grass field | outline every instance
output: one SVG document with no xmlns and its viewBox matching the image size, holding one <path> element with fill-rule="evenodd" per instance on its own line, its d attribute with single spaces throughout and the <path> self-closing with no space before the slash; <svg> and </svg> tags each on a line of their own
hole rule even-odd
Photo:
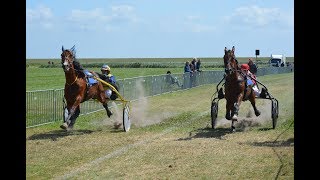
<svg viewBox="0 0 320 180">
<path fill-rule="evenodd" d="M 278 125 L 276 129 L 271 129 L 271 106 L 269 100 L 257 100 L 257 106 L 262 112 L 261 117 L 250 116 L 252 109 L 249 102 L 243 102 L 240 107 L 239 115 L 240 119 L 236 126 L 237 132 L 230 133 L 230 122 L 224 119 L 225 103 L 222 99 L 219 103 L 218 126 L 215 130 L 211 128 L 210 119 L 210 99 L 215 90 L 216 84 L 206 85 L 184 91 L 175 92 L 152 97 L 144 100 L 131 102 L 131 116 L 132 125 L 130 132 L 125 132 L 121 129 L 113 129 L 112 123 L 121 120 L 121 108 L 115 111 L 115 117 L 107 118 L 106 113 L 102 111 L 78 118 L 73 132 L 65 132 L 59 128 L 60 122 L 33 128 L 26 129 L 26 179 L 33 179 L 294 179 L 294 73 L 260 76 L 259 80 L 267 86 L 269 91 L 279 102 L 279 114 Z"/>
<path fill-rule="evenodd" d="M 178 63 L 183 66 L 186 61 L 191 61 L 193 57 L 186 57 L 184 58 L 78 58 L 79 62 L 84 65 L 92 63 L 133 63 L 137 62 L 148 63 Z M 60 65 L 61 59 L 26 59 L 26 64 L 32 66 L 47 65 L 48 61 L 53 62 L 57 65 Z M 201 62 L 205 64 L 210 63 L 216 64 L 218 63 L 222 63 L 222 56 L 220 57 L 197 57 L 201 59 Z M 265 63 L 271 58 L 269 57 L 258 57 L 256 62 L 261 62 Z M 247 62 L 249 57 L 242 57 L 237 57 L 237 60 L 241 63 Z M 288 57 L 286 58 L 288 62 L 294 62 L 294 57 Z M 251 57 L 249 58 L 252 58 L 255 60 L 255 57 Z"/>
<path fill-rule="evenodd" d="M 36 67 L 32 68 L 26 68 L 26 90 L 29 91 L 40 90 L 53 89 L 57 89 L 64 88 L 65 80 L 65 76 L 62 68 L 41 68 Z M 160 68 L 112 68 L 112 73 L 116 78 L 117 80 L 120 79 L 136 77 L 141 76 L 158 75 L 165 74 L 169 70 L 173 73 L 183 73 L 183 68 L 168 68 L 168 69 Z M 90 69 L 96 72 L 101 72 L 99 68 L 94 68 Z"/>
<path fill-rule="evenodd" d="M 174 64 L 178 64 L 177 67 L 159 68 L 112 68 L 112 74 L 118 79 L 130 78 L 139 76 L 160 75 L 165 74 L 169 70 L 173 73 L 183 73 L 185 61 L 189 60 L 193 58 L 116 58 L 114 59 L 103 58 L 99 59 L 78 59 L 84 65 L 89 64 L 100 63 L 121 63 L 125 64 L 138 62 L 143 63 Z M 56 89 L 64 88 L 65 79 L 63 71 L 60 64 L 60 59 L 54 59 L 50 60 L 46 59 L 27 59 L 26 64 L 29 65 L 26 69 L 26 90 L 29 91 L 39 90 Z M 206 64 L 222 64 L 222 58 L 201 58 L 202 62 L 201 70 L 213 70 L 218 68 L 206 67 Z M 48 66 L 48 61 L 53 61 L 56 66 L 53 68 L 43 68 Z M 259 58 L 260 63 L 264 64 L 269 60 L 268 56 L 263 58 Z M 241 63 L 246 63 L 248 59 L 247 57 L 239 57 L 238 60 Z M 100 72 L 100 67 L 88 67 L 87 69 L 98 72 Z M 295 58 L 291 57 L 287 57 L 287 62 L 293 62 Z M 258 66 L 263 68 L 263 65 Z"/>
</svg>

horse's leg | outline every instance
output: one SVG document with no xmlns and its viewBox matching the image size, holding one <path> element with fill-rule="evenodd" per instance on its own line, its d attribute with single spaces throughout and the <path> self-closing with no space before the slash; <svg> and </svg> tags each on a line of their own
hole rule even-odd
<svg viewBox="0 0 320 180">
<path fill-rule="evenodd" d="M 254 94 L 253 89 L 251 89 L 251 93 L 249 98 L 249 102 L 250 101 L 252 106 L 254 110 L 254 112 L 257 117 L 261 114 L 259 110 L 257 109 L 255 101 L 255 92 Z"/>
<path fill-rule="evenodd" d="M 104 105 L 103 103 L 103 106 L 105 109 L 109 118 L 110 118 L 113 113 L 112 113 L 108 107 L 107 101 Z"/>
<path fill-rule="evenodd" d="M 68 126 L 68 130 L 74 129 L 73 128 L 73 127 L 75 123 L 75 122 L 78 117 L 80 113 L 80 107 L 78 106 L 75 111 L 73 115 L 71 116 L 69 125 Z"/>
<path fill-rule="evenodd" d="M 237 121 L 239 109 L 241 103 L 244 95 L 244 93 L 240 93 L 237 98 L 236 101 L 233 105 L 233 109 L 232 113 L 233 111 L 232 120 L 233 120 Z"/>
<path fill-rule="evenodd" d="M 231 128 L 232 133 L 233 132 L 237 131 L 235 130 L 234 121 L 237 121 L 232 119 Z"/>
<path fill-rule="evenodd" d="M 237 121 L 238 116 L 239 106 L 238 102 L 235 102 L 233 105 L 232 113 L 230 114 L 232 115 L 231 122 L 232 120 L 231 127 L 231 131 L 234 132 L 235 132 L 235 129 L 234 122 Z"/>
<path fill-rule="evenodd" d="M 110 118 L 113 113 L 111 112 L 108 106 L 108 100 L 106 96 L 104 91 L 102 91 L 101 90 L 100 95 L 98 98 L 99 101 L 101 102 L 107 113 L 107 116 Z"/>
<path fill-rule="evenodd" d="M 72 125 L 73 126 L 75 121 L 74 116 L 76 111 L 75 110 L 73 106 L 72 108 L 71 108 L 67 111 L 69 111 L 68 117 L 67 117 L 62 125 L 60 125 L 60 128 L 65 129 L 65 130 L 69 127 L 72 122 L 73 121 L 74 121 Z M 79 113 L 78 115 L 75 116 L 78 117 Z"/>
<path fill-rule="evenodd" d="M 72 120 L 70 120 L 74 113 L 74 111 L 72 107 L 70 109 L 69 106 L 67 106 L 68 111 L 68 115 L 67 118 L 64 119 L 64 122 L 61 126 L 60 124 L 60 128 L 65 129 L 65 131 L 68 127 L 71 121 Z"/>
<path fill-rule="evenodd" d="M 67 129 L 69 124 L 70 124 L 71 120 L 70 119 L 72 116 L 74 112 L 75 111 L 72 112 L 68 107 L 68 115 L 66 119 L 65 119 L 63 124 L 59 126 L 61 127 L 60 128 L 67 130 L 65 129 Z"/>
<path fill-rule="evenodd" d="M 244 93 L 240 93 L 237 98 L 235 103 L 233 105 L 232 114 L 231 112 L 232 116 L 231 121 L 232 119 L 231 128 L 232 132 L 235 132 L 235 129 L 234 122 L 237 121 L 238 117 L 239 108 L 242 101 L 242 99 L 244 95 Z"/>
<path fill-rule="evenodd" d="M 229 100 L 227 100 L 226 103 L 226 113 L 225 117 L 227 120 L 231 120 L 232 119 L 231 116 L 231 110 L 233 105 L 231 101 Z"/>
<path fill-rule="evenodd" d="M 67 129 L 69 125 L 71 122 L 71 118 L 79 107 L 80 103 L 80 97 L 78 97 L 75 102 L 68 102 L 66 103 L 70 105 L 67 105 L 69 113 L 67 118 L 66 118 L 64 122 L 60 127 L 60 128 L 65 129 Z M 78 115 L 75 116 L 78 117 Z M 80 113 L 80 110 L 79 111 Z"/>
<path fill-rule="evenodd" d="M 97 87 L 97 93 L 99 94 L 97 98 L 102 104 L 106 111 L 109 118 L 110 118 L 113 113 L 110 110 L 108 106 L 108 100 L 109 102 L 107 95 L 106 97 L 105 91 L 101 83 L 99 82 L 98 86 Z"/>
</svg>

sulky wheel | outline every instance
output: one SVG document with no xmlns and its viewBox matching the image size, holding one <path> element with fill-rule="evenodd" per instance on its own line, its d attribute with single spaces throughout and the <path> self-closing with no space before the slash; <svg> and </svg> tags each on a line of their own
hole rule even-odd
<svg viewBox="0 0 320 180">
<path fill-rule="evenodd" d="M 211 124 L 213 129 L 214 129 L 216 125 L 216 121 L 218 113 L 218 103 L 214 101 L 213 101 L 211 105 Z"/>
<path fill-rule="evenodd" d="M 278 102 L 276 99 L 272 99 L 271 102 L 272 102 L 271 111 L 272 122 L 273 128 L 274 129 L 276 128 L 279 111 Z"/>
<path fill-rule="evenodd" d="M 128 132 L 130 130 L 131 124 L 130 118 L 129 116 L 130 110 L 128 104 L 126 104 L 123 109 L 123 127 L 125 132 Z"/>
</svg>

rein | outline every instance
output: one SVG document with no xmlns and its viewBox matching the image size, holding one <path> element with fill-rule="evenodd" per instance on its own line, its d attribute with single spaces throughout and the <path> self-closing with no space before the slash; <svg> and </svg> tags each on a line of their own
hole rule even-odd
<svg viewBox="0 0 320 180">
<path fill-rule="evenodd" d="M 68 59 L 69 58 L 65 56 L 64 62 L 68 62 L 66 63 L 71 64 L 71 66 L 69 70 L 67 71 L 72 70 L 77 74 L 76 75 L 75 79 L 72 83 L 68 84 L 66 80 L 66 84 L 70 86 L 75 83 L 78 79 L 78 75 L 80 74 L 76 73 L 76 70 L 73 66 L 73 64 L 72 64 L 74 60 L 74 56 L 72 54 L 72 61 Z M 64 65 L 63 68 L 65 68 Z"/>
<path fill-rule="evenodd" d="M 66 84 L 70 86 L 71 85 L 75 83 L 78 78 L 78 75 L 77 75 L 74 81 L 70 84 L 66 82 Z"/>
</svg>

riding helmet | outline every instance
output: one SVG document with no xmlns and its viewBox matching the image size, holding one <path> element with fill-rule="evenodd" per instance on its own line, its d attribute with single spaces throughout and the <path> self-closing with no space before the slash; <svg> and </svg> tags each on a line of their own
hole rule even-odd
<svg viewBox="0 0 320 180">
<path fill-rule="evenodd" d="M 249 70 L 249 65 L 247 64 L 242 64 L 241 67 L 241 69 L 245 70 Z"/>
<path fill-rule="evenodd" d="M 101 68 L 101 70 L 109 70 L 110 72 L 110 67 L 108 65 L 104 64 Z"/>
</svg>

